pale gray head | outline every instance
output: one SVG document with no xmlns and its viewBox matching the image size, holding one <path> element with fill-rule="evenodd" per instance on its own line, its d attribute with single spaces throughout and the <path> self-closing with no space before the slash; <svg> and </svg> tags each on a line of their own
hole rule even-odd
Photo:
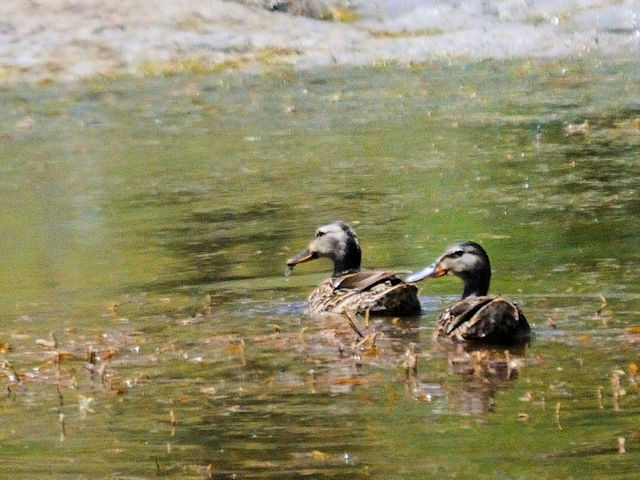
<svg viewBox="0 0 640 480">
<path fill-rule="evenodd" d="M 449 274 L 455 275 L 461 278 L 464 283 L 463 299 L 469 296 L 482 296 L 487 294 L 489 288 L 491 273 L 490 261 L 485 251 L 479 244 L 469 241 L 462 241 L 449 246 L 441 256 L 432 264 L 424 269 L 409 276 L 405 281 L 414 282 L 427 278 L 434 278 Z"/>
<path fill-rule="evenodd" d="M 358 239 L 353 229 L 345 223 L 340 221 L 336 221 L 322 226 L 318 228 L 314 237 L 311 241 L 307 249 L 301 252 L 297 255 L 287 260 L 287 265 L 290 267 L 301 263 L 319 258 L 328 258 L 332 260 L 334 264 L 334 276 L 347 272 L 352 272 L 360 270 L 361 255 L 361 251 Z"/>
</svg>

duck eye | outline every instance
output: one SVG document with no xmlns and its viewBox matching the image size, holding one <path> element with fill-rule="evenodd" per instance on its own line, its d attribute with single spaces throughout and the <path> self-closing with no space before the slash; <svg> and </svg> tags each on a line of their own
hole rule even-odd
<svg viewBox="0 0 640 480">
<path fill-rule="evenodd" d="M 325 235 L 325 232 L 321 230 L 319 230 L 318 232 L 317 230 L 316 237 L 321 237 Z"/>
<path fill-rule="evenodd" d="M 451 254 L 451 257 L 456 258 L 458 258 L 464 255 L 464 251 L 462 250 L 457 250 Z"/>
</svg>

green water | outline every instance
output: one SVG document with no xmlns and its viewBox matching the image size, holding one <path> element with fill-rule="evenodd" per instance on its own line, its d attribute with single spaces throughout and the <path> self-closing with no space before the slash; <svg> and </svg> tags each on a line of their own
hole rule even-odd
<svg viewBox="0 0 640 480">
<path fill-rule="evenodd" d="M 638 65 L 589 61 L 542 64 L 522 62 L 276 73 L 252 77 L 239 74 L 97 81 L 71 85 L 4 88 L 0 97 L 1 292 L 0 361 L 0 476 L 15 478 L 448 478 L 529 479 L 636 478 L 640 438 L 638 381 L 640 308 L 638 235 L 640 231 L 640 89 Z M 378 333 L 375 346 L 352 347 L 357 337 L 343 319 L 312 320 L 304 314 L 304 298 L 331 270 L 323 260 L 303 265 L 285 278 L 285 259 L 304 247 L 319 224 L 341 218 L 355 226 L 362 244 L 364 266 L 412 270 L 428 265 L 451 241 L 470 238 L 485 245 L 495 270 L 491 289 L 519 301 L 536 335 L 525 351 L 510 353 L 511 369 L 506 374 L 504 352 L 491 352 L 492 361 L 474 363 L 465 352 L 445 350 L 431 339 L 438 311 L 462 291 L 458 279 L 429 280 L 420 284 L 424 313 L 419 320 L 380 320 L 366 329 Z M 407 348 L 418 354 L 417 373 L 404 371 Z M 626 453 L 619 453 L 619 438 L 624 438 Z"/>
</svg>

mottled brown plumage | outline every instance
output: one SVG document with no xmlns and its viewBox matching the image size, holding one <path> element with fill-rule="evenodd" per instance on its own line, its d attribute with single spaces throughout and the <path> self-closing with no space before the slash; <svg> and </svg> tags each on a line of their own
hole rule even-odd
<svg viewBox="0 0 640 480">
<path fill-rule="evenodd" d="M 530 328 L 525 317 L 519 307 L 502 297 L 487 295 L 490 282 L 491 271 L 489 259 L 483 248 L 475 242 L 458 242 L 451 246 L 430 266 L 409 276 L 406 280 L 410 282 L 452 274 L 461 278 L 465 284 L 462 299 L 444 310 L 439 317 L 437 323 L 437 335 L 441 338 L 445 338 L 460 342 L 477 342 L 503 344 L 517 343 L 528 339 L 530 335 Z"/>
<path fill-rule="evenodd" d="M 319 228 L 307 249 L 286 261 L 289 268 L 301 263 L 323 257 L 331 259 L 334 264 L 333 275 L 321 283 L 308 297 L 307 304 L 308 312 L 314 314 L 324 312 L 342 313 L 346 311 L 358 314 L 364 314 L 368 312 L 373 315 L 402 316 L 416 315 L 420 313 L 420 305 L 417 295 L 417 287 L 400 279 L 397 274 L 403 272 L 378 270 L 360 270 L 361 252 L 358 240 L 353 229 L 343 222 L 333 222 Z"/>
</svg>

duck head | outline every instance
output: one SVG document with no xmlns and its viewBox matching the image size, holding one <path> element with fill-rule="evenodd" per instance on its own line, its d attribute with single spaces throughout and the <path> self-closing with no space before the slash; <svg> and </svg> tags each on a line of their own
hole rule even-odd
<svg viewBox="0 0 640 480">
<path fill-rule="evenodd" d="M 337 276 L 344 273 L 357 271 L 360 269 L 361 255 L 361 251 L 358 239 L 354 231 L 350 226 L 343 222 L 337 221 L 322 226 L 318 228 L 314 237 L 307 248 L 295 256 L 287 260 L 287 265 L 290 269 L 297 264 L 320 258 L 328 258 L 332 260 L 334 264 L 334 270 L 333 275 Z"/>
<path fill-rule="evenodd" d="M 464 285 L 463 299 L 470 296 L 483 296 L 487 294 L 489 287 L 491 274 L 490 261 L 485 251 L 479 244 L 469 241 L 455 243 L 448 247 L 445 251 L 434 263 L 422 270 L 414 273 L 407 278 L 406 282 L 416 282 L 428 278 L 433 278 L 451 274 L 463 279 Z"/>
</svg>

